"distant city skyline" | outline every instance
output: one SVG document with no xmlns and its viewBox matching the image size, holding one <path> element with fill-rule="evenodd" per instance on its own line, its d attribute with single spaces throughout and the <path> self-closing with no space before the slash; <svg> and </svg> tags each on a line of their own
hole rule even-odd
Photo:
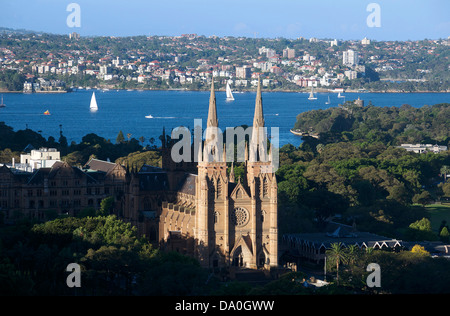
<svg viewBox="0 0 450 316">
<path fill-rule="evenodd" d="M 225 2 L 212 0 L 170 1 L 156 1 L 134 0 L 128 1 L 108 0 L 0 0 L 0 27 L 20 29 L 58 34 L 68 34 L 75 31 L 83 36 L 111 36 L 160 35 L 175 36 L 188 33 L 209 36 L 233 36 L 273 38 L 280 37 L 295 39 L 299 37 L 312 38 L 310 37 L 344 40 L 357 40 L 365 37 L 375 40 L 411 40 L 447 38 L 450 34 L 450 20 L 447 15 L 450 10 L 450 0 L 430 0 L 426 1 L 412 0 L 320 0 L 316 1 L 290 0 L 269 1 L 263 0 L 230 0 Z M 70 3 L 79 4 L 81 27 L 69 27 L 66 20 L 71 13 L 66 10 Z M 370 27 L 367 22 L 367 17 L 373 13 L 367 10 L 371 2 L 379 6 L 380 27 Z"/>
</svg>

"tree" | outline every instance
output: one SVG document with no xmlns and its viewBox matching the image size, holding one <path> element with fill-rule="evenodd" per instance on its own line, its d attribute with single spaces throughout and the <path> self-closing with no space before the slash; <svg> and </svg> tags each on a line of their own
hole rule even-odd
<svg viewBox="0 0 450 316">
<path fill-rule="evenodd" d="M 409 228 L 405 234 L 405 239 L 414 240 L 436 240 L 437 238 L 436 234 L 432 232 L 431 223 L 429 219 L 424 217 L 420 220 L 414 221 L 416 222 L 409 224 Z"/>
<path fill-rule="evenodd" d="M 330 264 L 335 264 L 336 266 L 336 280 L 339 285 L 339 267 L 341 263 L 345 264 L 349 261 L 349 257 L 347 252 L 343 246 L 342 243 L 338 242 L 330 244 L 330 249 L 326 250 L 326 255 Z"/>
<path fill-rule="evenodd" d="M 422 193 L 414 195 L 413 199 L 411 200 L 415 203 L 416 203 L 420 204 L 424 206 L 432 201 L 432 197 L 430 193 L 426 190 L 422 192 Z"/>
<path fill-rule="evenodd" d="M 333 215 L 343 213 L 347 209 L 349 205 L 347 200 L 342 196 L 329 191 L 325 189 L 319 188 L 321 189 L 305 192 L 301 198 L 304 205 L 315 211 L 315 216 L 320 224 L 323 224 L 327 218 Z"/>
<path fill-rule="evenodd" d="M 413 223 L 409 226 L 410 228 L 417 229 L 423 231 L 431 231 L 431 224 L 430 220 L 426 218 L 422 218 L 422 219 Z"/>
<path fill-rule="evenodd" d="M 447 175 L 450 174 L 450 166 L 446 165 L 445 165 L 441 167 L 440 172 L 443 178 L 445 183 L 447 179 Z"/>
<path fill-rule="evenodd" d="M 139 142 L 140 141 L 142 146 L 143 146 L 145 141 L 145 137 L 144 136 L 140 136 L 139 138 Z"/>
<path fill-rule="evenodd" d="M 98 215 L 101 216 L 107 216 L 111 214 L 113 210 L 114 201 L 114 197 L 110 196 L 112 197 L 109 197 L 102 199 L 100 206 L 100 210 L 98 211 Z"/>
<path fill-rule="evenodd" d="M 440 232 L 439 235 L 441 239 L 443 242 L 447 242 L 449 241 L 449 237 L 450 235 L 447 227 L 443 227 Z"/>
<path fill-rule="evenodd" d="M 429 255 L 429 252 L 425 250 L 424 246 L 423 246 L 416 244 L 416 246 L 415 244 L 411 250 L 412 253 L 416 253 L 425 255 Z"/>
<path fill-rule="evenodd" d="M 119 131 L 118 135 L 116 139 L 116 144 L 124 143 L 125 139 L 124 135 L 122 131 Z"/>
<path fill-rule="evenodd" d="M 450 183 L 444 183 L 441 188 L 442 188 L 443 193 L 445 197 L 450 197 Z"/>
</svg>

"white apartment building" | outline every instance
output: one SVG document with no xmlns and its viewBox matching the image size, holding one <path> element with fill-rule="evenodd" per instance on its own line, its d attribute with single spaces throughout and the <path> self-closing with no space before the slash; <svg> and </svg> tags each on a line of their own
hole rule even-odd
<svg viewBox="0 0 450 316">
<path fill-rule="evenodd" d="M 350 80 L 358 78 L 357 77 L 357 72 L 353 70 L 348 70 L 344 72 L 345 76 Z"/>
<path fill-rule="evenodd" d="M 343 64 L 347 66 L 353 66 L 358 64 L 359 62 L 359 57 L 357 52 L 352 50 L 348 50 L 343 52 Z"/>
<path fill-rule="evenodd" d="M 20 159 L 20 164 L 15 166 L 13 162 L 13 164 L 16 169 L 33 172 L 31 171 L 42 168 L 47 168 L 52 167 L 54 163 L 60 161 L 60 152 L 53 148 L 41 148 L 38 150 L 33 150 L 28 154 L 21 154 Z"/>
</svg>

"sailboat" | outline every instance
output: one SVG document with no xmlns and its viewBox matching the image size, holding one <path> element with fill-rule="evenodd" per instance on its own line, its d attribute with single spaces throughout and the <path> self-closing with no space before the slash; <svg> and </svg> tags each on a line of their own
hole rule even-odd
<svg viewBox="0 0 450 316">
<path fill-rule="evenodd" d="M 326 104 L 328 104 L 326 105 L 330 104 L 330 97 L 328 95 L 328 101 L 324 103 Z"/>
<path fill-rule="evenodd" d="M 3 94 L 1 97 L 0 109 L 2 107 L 6 107 L 6 106 L 3 102 Z"/>
<path fill-rule="evenodd" d="M 345 98 L 345 96 L 342 96 L 339 91 L 338 98 Z"/>
<path fill-rule="evenodd" d="M 90 110 L 92 111 L 96 111 L 98 110 L 98 106 L 96 101 L 95 92 L 93 92 L 91 99 L 90 106 Z"/>
<path fill-rule="evenodd" d="M 231 89 L 231 88 L 228 82 L 227 81 L 226 90 L 226 100 L 229 101 L 233 101 L 234 99 Z"/>
<path fill-rule="evenodd" d="M 309 96 L 308 100 L 316 100 L 317 99 L 314 95 L 314 89 L 313 87 Z"/>
</svg>

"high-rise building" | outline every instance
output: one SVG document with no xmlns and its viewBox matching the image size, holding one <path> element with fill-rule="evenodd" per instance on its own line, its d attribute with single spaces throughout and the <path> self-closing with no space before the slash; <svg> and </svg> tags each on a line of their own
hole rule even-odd
<svg viewBox="0 0 450 316">
<path fill-rule="evenodd" d="M 358 64 L 359 62 L 359 57 L 357 52 L 353 50 L 348 50 L 343 52 L 343 64 L 347 66 L 353 66 Z"/>
<path fill-rule="evenodd" d="M 283 50 L 283 58 L 289 58 L 287 59 L 295 58 L 295 49 L 291 49 L 287 47 L 287 48 Z"/>
<path fill-rule="evenodd" d="M 69 38 L 71 39 L 75 39 L 76 40 L 80 39 L 80 35 L 78 33 L 74 32 L 73 32 L 69 34 Z"/>
<path fill-rule="evenodd" d="M 241 67 L 236 67 L 236 78 L 244 79 L 249 78 L 250 78 L 251 74 L 251 68 L 248 66 L 245 65 Z"/>
</svg>

